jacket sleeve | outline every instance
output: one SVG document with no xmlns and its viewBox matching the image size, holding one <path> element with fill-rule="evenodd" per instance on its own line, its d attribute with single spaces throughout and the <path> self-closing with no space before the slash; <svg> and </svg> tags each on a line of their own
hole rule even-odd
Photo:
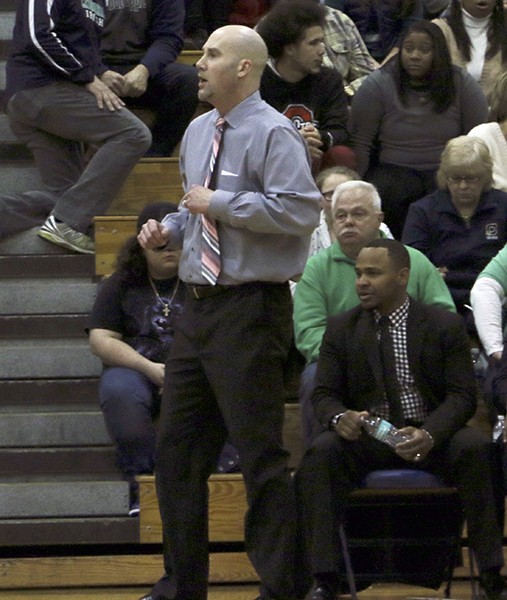
<svg viewBox="0 0 507 600">
<path fill-rule="evenodd" d="M 319 355 L 319 350 L 326 326 L 328 315 L 326 299 L 319 282 L 323 279 L 316 273 L 313 260 L 309 259 L 300 280 L 297 284 L 294 296 L 294 315 L 295 343 L 297 348 L 303 355 L 308 363 L 316 361 Z"/>
<path fill-rule="evenodd" d="M 99 63 L 98 40 L 93 22 L 103 20 L 103 15 L 99 14 L 87 17 L 80 3 L 71 3 L 72 8 L 64 7 L 62 2 L 49 3 L 44 0 L 33 0 L 32 9 L 26 11 L 28 21 L 27 26 L 34 51 L 40 55 L 42 62 L 46 63 L 49 68 L 58 72 L 64 77 L 76 83 L 87 83 L 93 81 L 96 67 Z M 76 31 L 76 44 L 79 43 L 79 53 L 63 40 L 60 30 L 66 31 L 71 29 Z"/>
<path fill-rule="evenodd" d="M 470 297 L 476 327 L 485 351 L 488 356 L 496 352 L 502 352 L 504 343 L 503 338 L 502 315 L 505 296 L 505 291 L 503 286 L 494 278 L 487 276 L 479 276 L 471 290 Z"/>
<path fill-rule="evenodd" d="M 426 255 L 432 246 L 431 237 L 432 232 L 431 225 L 428 218 L 428 212 L 418 201 L 410 205 L 405 222 L 401 239 L 402 243 L 417 249 Z"/>
<path fill-rule="evenodd" d="M 323 102 L 322 112 L 319 118 L 319 130 L 324 141 L 327 133 L 331 135 L 333 142 L 328 145 L 325 144 L 324 149 L 327 150 L 330 146 L 335 145 L 342 144 L 348 141 L 349 135 L 347 123 L 348 123 L 348 103 L 346 94 L 343 85 L 343 80 L 340 74 L 336 71 L 332 70 L 328 74 L 327 96 Z M 326 91 L 320 90 L 322 97 Z"/>
<path fill-rule="evenodd" d="M 450 311 L 456 312 L 455 304 L 447 286 L 443 278 L 437 269 L 426 256 L 414 248 L 408 247 L 411 261 L 411 271 L 408 286 L 409 295 L 416 300 L 428 305 L 435 305 Z"/>
<path fill-rule="evenodd" d="M 361 176 L 364 176 L 368 169 L 370 162 L 370 158 L 381 126 L 385 111 L 384 102 L 381 86 L 379 84 L 380 71 L 376 71 L 365 80 L 355 95 L 352 102 L 350 114 L 350 123 L 351 145 L 358 158 L 358 171 Z"/>
<path fill-rule="evenodd" d="M 151 77 L 157 76 L 162 69 L 167 65 L 175 62 L 183 46 L 183 33 L 184 11 L 183 0 L 153 0 L 153 6 L 148 33 L 148 38 L 149 46 L 141 62 L 149 71 Z"/>
<path fill-rule="evenodd" d="M 438 404 L 425 420 L 423 427 L 433 436 L 436 447 L 450 438 L 455 432 L 464 427 L 473 416 L 477 405 L 477 389 L 472 362 L 469 339 L 462 319 L 456 315 L 446 323 L 446 327 L 438 327 L 441 317 L 437 317 L 433 324 L 434 329 L 439 329 L 435 342 L 438 346 L 426 348 L 433 353 L 433 359 L 424 361 L 429 368 L 436 359 L 441 361 L 440 369 L 442 370 L 444 397 L 438 400 Z M 420 389 L 423 390 L 424 382 L 420 382 Z"/>
<path fill-rule="evenodd" d="M 461 76 L 458 81 L 457 92 L 459 96 L 458 100 L 460 108 L 461 118 L 461 134 L 466 135 L 474 127 L 487 121 L 489 112 L 487 100 L 482 90 L 479 85 L 465 70 L 461 70 Z"/>
<path fill-rule="evenodd" d="M 317 418 L 323 428 L 327 428 L 330 420 L 335 415 L 347 411 L 347 399 L 350 383 L 348 379 L 347 365 L 348 363 L 347 356 L 349 345 L 346 338 L 344 325 L 336 327 L 336 321 L 342 321 L 340 317 L 330 319 L 324 333 L 318 361 L 316 376 L 316 385 L 312 397 L 312 401 Z"/>
</svg>

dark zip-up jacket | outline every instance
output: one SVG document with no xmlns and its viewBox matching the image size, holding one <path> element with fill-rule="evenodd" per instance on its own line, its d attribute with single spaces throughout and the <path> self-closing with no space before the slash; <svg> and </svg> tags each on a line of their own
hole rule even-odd
<svg viewBox="0 0 507 600">
<path fill-rule="evenodd" d="M 100 61 L 99 54 L 99 33 L 104 23 L 105 13 L 105 0 L 19 0 L 13 35 L 12 49 L 7 64 L 7 97 L 21 90 L 37 88 L 59 81 L 68 81 L 79 84 L 85 84 L 93 81 Z"/>
<path fill-rule="evenodd" d="M 183 46 L 184 0 L 108 0 L 105 25 L 101 35 L 101 50 L 103 65 L 100 69 L 102 71 L 115 66 L 128 66 L 142 64 L 147 68 L 152 78 L 157 77 L 163 68 L 176 61 Z"/>
</svg>

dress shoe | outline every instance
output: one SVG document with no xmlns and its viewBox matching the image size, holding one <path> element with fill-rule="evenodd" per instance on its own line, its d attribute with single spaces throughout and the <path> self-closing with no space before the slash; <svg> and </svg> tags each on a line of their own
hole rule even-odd
<svg viewBox="0 0 507 600">
<path fill-rule="evenodd" d="M 305 598 L 305 600 L 335 600 L 338 594 L 338 590 L 335 587 L 325 583 L 316 581 L 312 586 Z"/>
<path fill-rule="evenodd" d="M 507 600 L 507 587 L 504 578 L 497 572 L 486 572 L 480 575 L 480 589 L 482 600 Z"/>
<path fill-rule="evenodd" d="M 275 597 L 268 595 L 262 594 L 255 599 L 256 600 L 277 600 L 277 598 L 273 598 Z"/>
<path fill-rule="evenodd" d="M 143 596 L 138 600 L 170 600 L 163 596 L 159 596 L 161 595 L 153 596 L 152 594 L 148 594 Z"/>
</svg>

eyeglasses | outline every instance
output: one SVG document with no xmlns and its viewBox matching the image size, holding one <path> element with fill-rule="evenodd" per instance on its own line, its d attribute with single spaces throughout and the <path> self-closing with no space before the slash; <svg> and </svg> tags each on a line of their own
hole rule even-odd
<svg viewBox="0 0 507 600">
<path fill-rule="evenodd" d="M 474 184 L 478 183 L 481 179 L 481 177 L 479 176 L 465 175 L 461 176 L 447 176 L 447 179 L 448 183 L 454 184 L 458 184 L 462 182 L 462 181 L 466 183 L 467 184 Z"/>
<path fill-rule="evenodd" d="M 322 196 L 326 202 L 331 203 L 332 201 L 332 197 L 334 193 L 334 190 L 331 191 L 320 194 L 322 195 Z"/>
</svg>

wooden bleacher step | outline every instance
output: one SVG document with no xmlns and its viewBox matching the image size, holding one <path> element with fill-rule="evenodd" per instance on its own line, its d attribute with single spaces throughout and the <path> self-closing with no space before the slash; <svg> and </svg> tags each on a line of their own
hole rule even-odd
<svg viewBox="0 0 507 600">
<path fill-rule="evenodd" d="M 137 215 L 130 215 L 126 216 L 97 216 L 94 218 L 95 240 L 95 276 L 102 276 L 109 275 L 114 271 L 116 258 L 120 249 L 127 239 L 136 234 L 136 229 Z"/>
<path fill-rule="evenodd" d="M 182 186 L 178 158 L 142 158 L 134 167 L 117 196 L 108 209 L 107 214 L 112 215 L 137 215 L 147 203 L 159 201 L 170 201 L 178 203 L 182 195 Z"/>
<path fill-rule="evenodd" d="M 160 577 L 163 571 L 163 562 L 161 554 L 147 554 L 121 555 L 108 554 L 99 556 L 50 556 L 34 558 L 18 558 L 0 559 L 0 590 L 95 587 L 102 586 L 145 586 L 148 590 Z M 251 583 L 259 580 L 245 555 L 223 552 L 210 554 L 210 584 L 231 583 Z"/>
<path fill-rule="evenodd" d="M 209 482 L 209 534 L 210 542 L 244 542 L 244 532 L 243 528 L 246 505 L 246 492 L 241 474 L 231 474 L 227 475 L 211 475 Z M 162 542 L 162 531 L 155 485 L 155 480 L 153 476 L 143 476 L 139 478 L 140 484 L 140 542 L 150 544 Z M 463 565 L 455 569 L 454 579 L 469 578 L 470 568 L 468 552 L 463 552 Z M 356 490 L 355 495 L 369 496 L 382 490 Z M 468 543 L 466 526 L 462 538 L 463 547 L 467 549 Z M 404 490 L 407 495 L 413 494 L 415 490 Z M 507 562 L 507 547 L 504 547 L 504 557 Z M 507 537 L 507 522 L 504 531 L 504 537 Z M 507 568 L 504 567 L 503 574 L 507 574 Z"/>
</svg>

